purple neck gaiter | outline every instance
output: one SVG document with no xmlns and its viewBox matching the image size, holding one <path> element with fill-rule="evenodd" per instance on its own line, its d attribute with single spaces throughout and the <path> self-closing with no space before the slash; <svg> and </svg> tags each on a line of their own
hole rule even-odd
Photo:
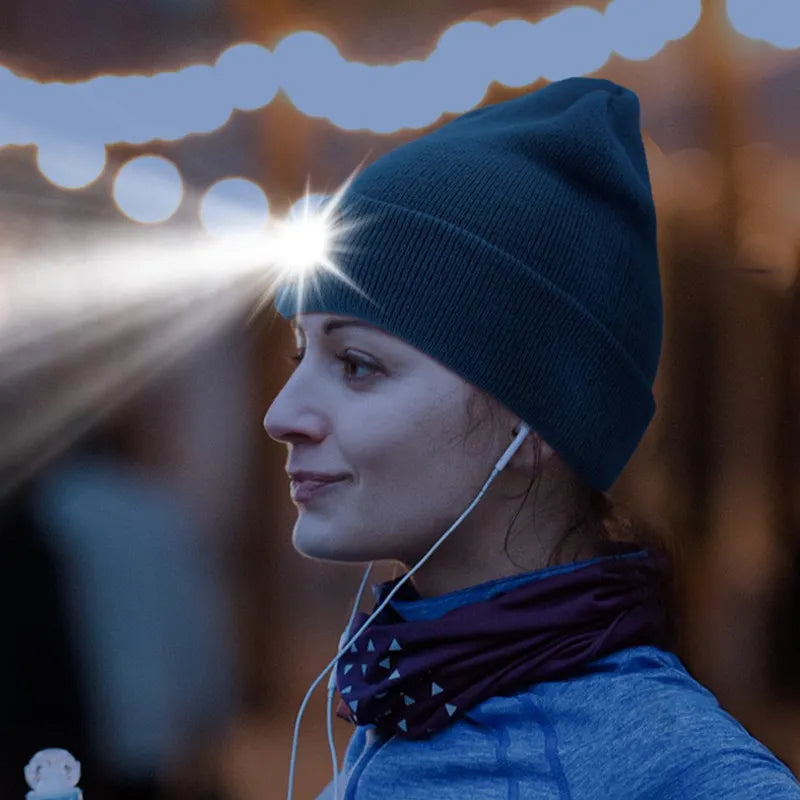
<svg viewBox="0 0 800 800">
<path fill-rule="evenodd" d="M 341 699 L 336 714 L 354 724 L 368 724 L 409 739 L 425 738 L 489 697 L 513 694 L 534 683 L 583 674 L 589 663 L 617 650 L 641 644 L 660 644 L 667 617 L 662 586 L 670 564 L 662 553 L 639 549 L 623 556 L 603 557 L 577 569 L 538 578 L 497 596 L 455 608 L 437 619 L 405 621 L 389 603 L 337 663 L 336 686 Z M 402 577 L 374 586 L 377 607 Z M 410 580 L 402 586 L 392 600 L 420 600 Z M 348 633 L 348 639 L 360 628 L 369 615 L 359 611 Z"/>
</svg>

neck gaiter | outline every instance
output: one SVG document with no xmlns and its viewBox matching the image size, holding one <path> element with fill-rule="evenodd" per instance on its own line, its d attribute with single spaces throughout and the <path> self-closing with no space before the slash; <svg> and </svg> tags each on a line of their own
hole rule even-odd
<svg viewBox="0 0 800 800">
<path fill-rule="evenodd" d="M 336 715 L 355 724 L 370 724 L 409 739 L 425 738 L 489 697 L 516 693 L 530 684 L 580 675 L 589 663 L 616 650 L 642 644 L 659 644 L 667 616 L 662 582 L 670 565 L 663 554 L 640 549 L 633 553 L 597 559 L 575 569 L 542 577 L 494 597 L 455 608 L 437 619 L 405 621 L 389 603 L 337 663 L 336 686 L 341 699 Z M 402 577 L 372 587 L 377 607 Z M 392 600 L 421 600 L 410 580 L 396 594 Z M 348 639 L 360 628 L 369 615 L 359 611 L 348 634 Z"/>
</svg>

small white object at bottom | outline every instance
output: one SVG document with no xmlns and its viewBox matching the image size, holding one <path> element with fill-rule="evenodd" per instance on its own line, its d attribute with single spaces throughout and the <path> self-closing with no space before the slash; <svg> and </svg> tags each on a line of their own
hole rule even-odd
<svg viewBox="0 0 800 800">
<path fill-rule="evenodd" d="M 80 763 L 66 750 L 58 748 L 48 748 L 37 752 L 24 769 L 25 778 L 31 790 L 26 795 L 26 800 L 82 800 L 82 792 L 77 786 L 80 776 Z"/>
</svg>

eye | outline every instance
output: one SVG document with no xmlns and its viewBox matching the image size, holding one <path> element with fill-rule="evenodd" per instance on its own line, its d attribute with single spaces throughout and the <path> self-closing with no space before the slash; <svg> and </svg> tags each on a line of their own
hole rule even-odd
<svg viewBox="0 0 800 800">
<path fill-rule="evenodd" d="M 356 382 L 365 380 L 373 376 L 381 371 L 377 365 L 371 363 L 364 359 L 348 355 L 348 350 L 336 355 L 336 358 L 348 367 L 359 368 L 369 370 L 371 374 L 367 375 L 355 375 L 351 373 L 345 375 L 348 382 Z M 287 356 L 287 359 L 290 363 L 297 364 L 302 361 L 305 350 L 305 348 L 301 348 L 298 352 Z"/>
</svg>

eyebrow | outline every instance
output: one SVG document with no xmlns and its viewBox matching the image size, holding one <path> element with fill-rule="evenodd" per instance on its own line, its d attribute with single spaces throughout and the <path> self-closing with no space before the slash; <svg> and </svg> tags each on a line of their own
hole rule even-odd
<svg viewBox="0 0 800 800">
<path fill-rule="evenodd" d="M 333 330 L 346 327 L 360 327 L 369 329 L 375 331 L 379 330 L 374 326 L 366 322 L 355 320 L 346 320 L 328 319 L 324 324 L 322 328 L 323 335 L 327 335 Z M 290 325 L 293 330 L 303 330 L 294 318 L 290 320 Z"/>
</svg>

